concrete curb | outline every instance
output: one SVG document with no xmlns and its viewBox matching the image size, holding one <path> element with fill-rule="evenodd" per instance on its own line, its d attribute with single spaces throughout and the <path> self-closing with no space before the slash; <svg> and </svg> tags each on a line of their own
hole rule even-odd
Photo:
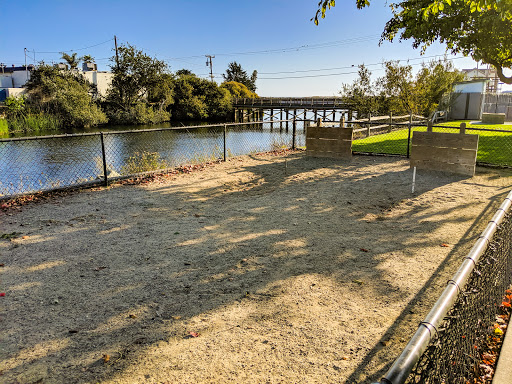
<svg viewBox="0 0 512 384">
<path fill-rule="evenodd" d="M 492 384 L 510 384 L 512 381 L 512 331 L 508 333 L 508 327 L 510 327 L 510 321 L 509 323 L 501 350 L 493 379 Z"/>
</svg>

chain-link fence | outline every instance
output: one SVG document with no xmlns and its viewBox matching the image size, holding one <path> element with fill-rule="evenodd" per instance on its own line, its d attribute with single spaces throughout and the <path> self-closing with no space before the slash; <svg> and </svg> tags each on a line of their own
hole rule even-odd
<svg viewBox="0 0 512 384">
<path fill-rule="evenodd" d="M 155 172 L 186 165 L 203 163 L 227 157 L 274 150 L 284 148 L 304 146 L 304 131 L 302 122 L 283 121 L 228 124 L 174 128 L 127 131 L 5 139 L 0 139 L 0 198 L 7 198 L 26 193 L 103 183 L 109 180 L 126 177 L 148 172 Z"/>
<path fill-rule="evenodd" d="M 386 117 L 388 116 L 371 117 L 366 120 L 360 120 L 356 122 L 347 122 L 346 124 L 354 128 L 354 141 L 352 146 L 353 152 L 377 154 L 392 155 L 409 156 L 411 135 L 413 130 L 416 125 L 426 126 L 426 119 L 420 116 L 406 115 L 407 116 Z"/>
<path fill-rule="evenodd" d="M 280 120 L 274 121 L 143 130 L 21 138 L 17 139 L 0 139 L 0 199 L 24 193 L 87 185 L 146 172 L 160 171 L 184 165 L 201 163 L 232 156 L 289 148 L 305 148 L 304 121 Z M 411 149 L 411 139 L 416 131 L 427 131 L 426 121 L 419 122 L 420 116 L 400 116 L 396 117 L 372 117 L 367 120 L 343 122 L 354 129 L 353 152 L 390 155 L 409 156 Z M 484 129 L 471 127 L 466 129 L 467 133 L 479 135 L 477 163 L 505 166 L 512 166 L 512 130 Z M 437 132 L 458 133 L 457 126 L 437 125 L 432 128 Z"/>
<path fill-rule="evenodd" d="M 511 251 L 512 217 L 508 215 L 495 234 L 492 241 L 485 252 L 481 257 L 466 286 L 460 294 L 454 306 L 445 317 L 444 323 L 438 329 L 436 341 L 430 345 L 420 359 L 417 365 L 407 382 L 412 383 L 448 383 L 459 384 L 471 383 L 481 376 L 479 366 L 481 362 L 480 352 L 487 351 L 489 338 L 495 336 L 493 326 L 496 322 L 496 316 L 506 290 L 512 282 L 512 256 Z"/>
<path fill-rule="evenodd" d="M 462 384 L 480 382 L 481 373 L 479 368 L 481 364 L 480 352 L 486 352 L 495 333 L 497 315 L 506 291 L 512 282 L 512 217 L 510 210 L 512 203 L 512 192 L 510 192 L 447 286 L 408 344 L 381 381 L 382 384 L 422 383 L 439 384 Z"/>
<path fill-rule="evenodd" d="M 364 153 L 409 156 L 411 149 L 411 142 L 414 132 L 427 130 L 427 123 L 403 123 L 383 124 L 380 122 L 371 121 L 373 122 L 346 123 L 354 125 L 354 141 L 352 147 L 354 153 Z M 479 140 L 477 158 L 477 164 L 485 165 L 512 166 L 512 130 L 480 128 L 471 127 L 466 129 L 466 133 L 479 135 Z M 455 126 L 445 125 L 433 125 L 433 132 L 459 133 L 459 128 Z"/>
</svg>

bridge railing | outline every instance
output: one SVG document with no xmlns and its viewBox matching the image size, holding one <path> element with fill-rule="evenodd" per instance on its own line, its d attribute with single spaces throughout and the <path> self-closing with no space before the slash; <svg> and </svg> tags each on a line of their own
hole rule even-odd
<svg viewBox="0 0 512 384">
<path fill-rule="evenodd" d="M 235 98 L 233 105 L 236 107 L 247 107 L 252 106 L 257 107 L 266 106 L 285 107 L 289 106 L 320 107 L 335 107 L 344 108 L 350 106 L 340 97 L 309 97 L 305 98 L 297 97 L 287 97 L 283 98 L 275 97 L 262 97 L 260 98 Z"/>
</svg>

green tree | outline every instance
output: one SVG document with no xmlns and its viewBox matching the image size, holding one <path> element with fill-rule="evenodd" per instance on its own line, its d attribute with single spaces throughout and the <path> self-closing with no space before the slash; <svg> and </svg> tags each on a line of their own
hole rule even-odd
<svg viewBox="0 0 512 384">
<path fill-rule="evenodd" d="M 362 118 L 366 117 L 370 114 L 378 113 L 381 109 L 381 101 L 376 92 L 377 86 L 371 81 L 371 73 L 367 67 L 363 65 L 359 65 L 358 78 L 354 80 L 352 84 L 343 84 L 340 94 L 342 95 L 344 102 L 352 105 L 357 112 L 358 118 Z"/>
<path fill-rule="evenodd" d="M 52 115 L 58 116 L 64 125 L 71 126 L 86 127 L 106 123 L 107 119 L 105 115 L 91 97 L 91 84 L 86 81 L 81 75 L 68 71 L 60 71 L 52 66 L 41 65 L 33 71 L 30 78 L 26 84 L 28 99 L 28 105 L 31 111 L 36 112 L 41 112 Z"/>
<path fill-rule="evenodd" d="M 187 69 L 181 69 L 177 71 L 176 70 L 176 75 L 179 76 L 184 76 L 191 75 L 195 76 L 195 74 L 191 71 Z"/>
<path fill-rule="evenodd" d="M 366 117 L 369 113 L 376 114 L 386 114 L 391 113 L 396 114 L 413 113 L 428 116 L 436 110 L 440 102 L 445 99 L 452 92 L 453 84 L 464 79 L 464 75 L 455 69 L 451 63 L 445 59 L 424 64 L 414 77 L 411 65 L 402 65 L 397 61 L 388 61 L 383 64 L 385 74 L 372 83 L 371 74 L 365 66 L 360 66 L 359 77 L 351 84 L 343 86 L 341 93 L 347 102 L 352 104 L 358 112 L 358 117 Z"/>
<path fill-rule="evenodd" d="M 26 111 L 26 95 L 22 95 L 18 97 L 13 96 L 7 97 L 4 102 L 7 108 L 7 113 L 8 117 L 18 117 L 24 115 Z"/>
<path fill-rule="evenodd" d="M 78 57 L 76 52 L 71 55 L 68 54 L 64 52 L 61 52 L 61 58 L 66 61 L 68 65 L 69 65 L 71 70 L 73 70 L 77 68 L 80 61 L 80 58 Z"/>
<path fill-rule="evenodd" d="M 228 81 L 230 82 L 223 82 L 220 86 L 220 87 L 225 89 L 230 93 L 231 97 L 236 98 L 258 98 L 258 95 L 247 88 L 244 84 L 238 82 L 232 81 Z"/>
<path fill-rule="evenodd" d="M 119 107 L 126 110 L 138 102 L 145 102 L 148 96 L 156 86 L 157 87 L 167 69 L 167 65 L 162 61 L 145 54 L 132 45 L 128 44 L 122 45 L 118 48 L 118 62 L 115 56 L 111 58 L 112 63 L 111 69 L 114 76 L 108 97 L 110 102 L 114 103 Z"/>
<path fill-rule="evenodd" d="M 230 93 L 226 88 L 220 87 L 215 83 L 198 77 L 193 74 L 184 74 L 181 72 L 174 82 L 174 102 L 171 107 L 172 116 L 176 119 L 183 120 L 223 119 L 230 115 L 232 110 L 231 99 Z"/>
<path fill-rule="evenodd" d="M 420 113 L 418 106 L 418 95 L 412 71 L 412 66 L 408 65 L 401 66 L 398 61 L 388 61 L 383 64 L 385 71 L 385 75 L 377 80 L 376 84 L 380 89 L 381 95 L 383 96 L 386 112 L 390 112 L 394 114 L 411 113 Z"/>
<path fill-rule="evenodd" d="M 85 55 L 79 59 L 85 63 L 90 63 L 94 62 L 94 58 L 90 55 Z"/>
<path fill-rule="evenodd" d="M 112 64 L 111 69 L 114 76 L 106 99 L 105 108 L 110 119 L 114 122 L 128 124 L 142 124 L 155 123 L 169 120 L 170 116 L 167 110 L 168 105 L 172 102 L 172 89 L 167 71 L 167 66 L 164 62 L 145 54 L 132 45 L 128 44 L 118 47 L 118 60 L 115 56 L 111 58 Z"/>
<path fill-rule="evenodd" d="M 449 106 L 449 96 L 452 92 L 454 83 L 463 81 L 465 77 L 463 73 L 455 69 L 452 62 L 446 60 L 431 61 L 430 63 L 422 65 L 422 67 L 416 75 L 416 84 L 415 88 L 418 95 L 419 105 L 418 112 L 424 116 L 429 116 L 437 109 L 446 110 Z"/>
<path fill-rule="evenodd" d="M 229 82 L 233 81 L 244 84 L 250 91 L 255 92 L 256 90 L 257 71 L 255 69 L 249 78 L 247 71 L 243 70 L 242 66 L 235 61 L 234 61 L 229 64 L 225 74 L 222 75 L 225 82 Z"/>
<path fill-rule="evenodd" d="M 414 48 L 421 47 L 422 51 L 436 41 L 446 44 L 448 50 L 455 54 L 461 53 L 474 59 L 494 66 L 501 81 L 508 84 L 512 84 L 512 77 L 504 76 L 503 68 L 512 68 L 512 2 L 500 0 L 405 0 L 390 5 L 394 16 L 386 23 L 381 39 L 392 41 L 398 36 L 400 40 L 412 39 Z M 334 0 L 320 0 L 314 20 L 318 24 L 318 16 L 325 17 L 325 10 L 335 5 Z M 369 0 L 355 0 L 358 8 L 369 6 Z"/>
</svg>

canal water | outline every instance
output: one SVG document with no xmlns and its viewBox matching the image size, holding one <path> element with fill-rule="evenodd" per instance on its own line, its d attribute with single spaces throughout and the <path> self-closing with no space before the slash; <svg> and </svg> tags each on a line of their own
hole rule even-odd
<svg viewBox="0 0 512 384">
<path fill-rule="evenodd" d="M 14 196 L 18 194 L 78 185 L 99 180 L 103 177 L 103 154 L 105 154 L 108 177 L 125 176 L 142 171 L 156 169 L 167 168 L 215 160 L 224 157 L 224 125 L 207 126 L 190 128 L 185 127 L 169 130 L 169 125 L 161 124 L 148 127 L 112 127 L 84 132 L 68 131 L 68 135 L 6 139 L 0 139 L 0 197 Z M 246 125 L 227 125 L 225 146 L 228 157 L 292 147 L 292 123 L 275 123 L 266 122 Z M 303 122 L 297 122 L 296 143 L 298 147 L 305 145 Z"/>
</svg>

